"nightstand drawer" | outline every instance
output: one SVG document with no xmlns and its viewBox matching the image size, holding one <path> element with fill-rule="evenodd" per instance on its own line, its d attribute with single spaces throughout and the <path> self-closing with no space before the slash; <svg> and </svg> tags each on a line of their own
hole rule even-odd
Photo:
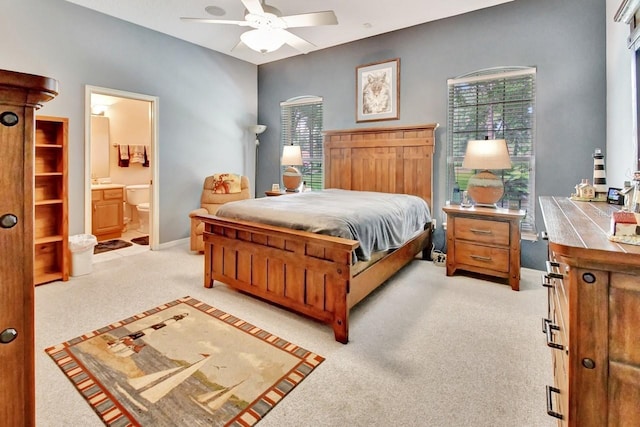
<svg viewBox="0 0 640 427">
<path fill-rule="evenodd" d="M 470 218 L 460 217 L 455 219 L 455 238 L 458 239 L 468 240 L 481 243 L 485 243 L 509 246 L 509 222 L 504 222 L 494 221 Z"/>
<path fill-rule="evenodd" d="M 506 273 L 509 272 L 509 248 L 499 248 L 487 246 L 483 246 L 472 243 L 467 243 L 460 241 L 455 241 L 456 260 L 458 263 L 485 268 Z"/>
</svg>

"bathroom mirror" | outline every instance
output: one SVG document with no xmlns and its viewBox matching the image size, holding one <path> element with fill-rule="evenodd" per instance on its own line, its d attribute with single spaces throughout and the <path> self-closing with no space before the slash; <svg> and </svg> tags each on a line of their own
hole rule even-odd
<svg viewBox="0 0 640 427">
<path fill-rule="evenodd" d="M 91 142 L 91 175 L 92 179 L 106 178 L 110 177 L 110 148 L 109 125 L 109 118 L 105 116 L 91 115 L 91 131 L 90 136 Z"/>
</svg>

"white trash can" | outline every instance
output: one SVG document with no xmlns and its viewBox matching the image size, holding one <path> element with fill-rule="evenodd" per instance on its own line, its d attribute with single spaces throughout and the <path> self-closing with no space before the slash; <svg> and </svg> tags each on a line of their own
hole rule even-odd
<svg viewBox="0 0 640 427">
<path fill-rule="evenodd" d="M 97 244 L 97 240 L 96 236 L 89 234 L 81 234 L 79 235 L 74 235 L 69 237 L 69 249 L 71 253 L 71 276 L 78 276 L 88 274 L 92 272 L 93 256 L 94 248 Z"/>
</svg>

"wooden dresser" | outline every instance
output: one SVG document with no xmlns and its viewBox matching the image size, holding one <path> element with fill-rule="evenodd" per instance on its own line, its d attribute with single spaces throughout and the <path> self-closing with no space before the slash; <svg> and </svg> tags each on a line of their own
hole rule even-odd
<svg viewBox="0 0 640 427">
<path fill-rule="evenodd" d="M 542 321 L 542 329 L 547 337 L 547 345 L 551 348 L 555 385 L 547 387 L 547 413 L 557 419 L 560 426 L 598 427 L 607 426 L 640 426 L 640 246 L 617 244 L 607 239 L 612 213 L 619 207 L 600 202 L 575 202 L 565 197 L 539 197 L 549 246 L 549 258 L 543 284 L 549 290 L 547 315 Z"/>
</svg>

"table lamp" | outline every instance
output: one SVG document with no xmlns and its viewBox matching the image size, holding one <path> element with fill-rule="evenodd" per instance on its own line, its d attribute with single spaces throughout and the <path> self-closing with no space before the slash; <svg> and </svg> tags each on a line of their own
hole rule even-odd
<svg viewBox="0 0 640 427">
<path fill-rule="evenodd" d="M 470 178 L 467 185 L 468 194 L 474 201 L 477 206 L 492 207 L 496 207 L 495 203 L 498 202 L 504 193 L 504 185 L 501 179 L 488 170 L 509 169 L 512 167 L 506 142 L 504 139 L 494 140 L 486 139 L 482 140 L 469 140 L 467 146 L 465 156 L 463 161 L 462 168 L 481 170 Z"/>
<path fill-rule="evenodd" d="M 299 170 L 294 166 L 303 164 L 302 159 L 300 146 L 294 145 L 285 145 L 283 148 L 282 165 L 288 165 L 283 174 L 282 180 L 287 192 L 297 192 L 302 182 L 302 176 Z"/>
</svg>

